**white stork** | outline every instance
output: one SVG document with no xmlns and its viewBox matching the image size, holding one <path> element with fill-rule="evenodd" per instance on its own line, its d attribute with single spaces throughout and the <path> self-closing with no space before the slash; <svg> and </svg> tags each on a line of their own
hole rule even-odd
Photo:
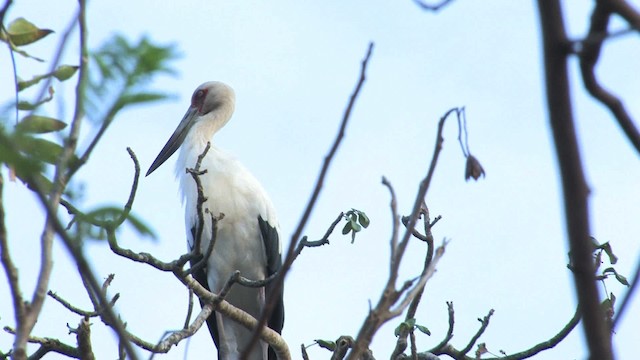
<svg viewBox="0 0 640 360">
<path fill-rule="evenodd" d="M 218 222 L 217 238 L 211 256 L 207 259 L 206 268 L 193 275 L 199 282 L 213 292 L 218 293 L 235 270 L 239 270 L 244 277 L 255 280 L 262 280 L 276 272 L 281 267 L 281 246 L 278 235 L 279 227 L 273 205 L 266 192 L 252 174 L 237 159 L 212 145 L 201 164 L 201 170 L 206 170 L 206 174 L 200 176 L 206 200 L 202 206 L 214 214 L 224 213 L 224 218 Z M 198 157 L 216 132 L 230 120 L 235 106 L 235 94 L 231 87 L 221 82 L 208 82 L 199 86 L 193 94 L 190 106 L 182 120 L 147 172 L 147 176 L 160 166 L 180 147 L 176 170 L 186 210 L 185 222 L 189 249 L 193 248 L 198 217 L 196 213 L 197 193 L 195 181 L 185 170 L 194 167 Z M 282 291 L 275 293 L 270 285 L 260 288 L 250 288 L 235 284 L 225 299 L 258 319 L 266 302 L 274 296 L 277 305 L 268 323 L 269 327 L 280 333 L 284 322 Z M 218 351 L 218 358 L 222 360 L 238 359 L 253 335 L 249 330 L 217 313 L 213 313 L 207 321 L 208 326 Z M 255 347 L 249 356 L 251 360 L 275 359 L 275 352 L 260 340 L 260 345 Z M 212 226 L 211 219 L 205 215 L 205 223 L 201 245 L 201 253 L 206 253 Z"/>
</svg>

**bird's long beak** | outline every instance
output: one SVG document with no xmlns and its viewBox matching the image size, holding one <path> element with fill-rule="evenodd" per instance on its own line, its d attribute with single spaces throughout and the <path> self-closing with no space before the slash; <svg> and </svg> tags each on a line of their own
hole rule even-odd
<svg viewBox="0 0 640 360">
<path fill-rule="evenodd" d="M 198 114 L 197 108 L 193 107 L 190 107 L 174 132 L 152 164 L 146 174 L 148 176 L 159 167 L 180 147 L 193 124 L 194 124 Z"/>
</svg>

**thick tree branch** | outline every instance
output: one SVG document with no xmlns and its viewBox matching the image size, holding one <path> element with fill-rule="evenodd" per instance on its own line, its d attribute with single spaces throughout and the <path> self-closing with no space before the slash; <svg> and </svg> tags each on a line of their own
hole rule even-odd
<svg viewBox="0 0 640 360">
<path fill-rule="evenodd" d="M 592 246 L 589 234 L 588 195 L 589 191 L 585 179 L 573 121 L 567 67 L 568 43 L 560 2 L 556 0 L 538 0 L 544 52 L 546 92 L 550 120 L 561 176 L 564 199 L 565 212 L 571 258 L 571 262 L 574 266 L 573 272 L 577 295 L 584 321 L 584 328 L 591 359 L 609 360 L 613 358 L 608 326 L 604 323 L 604 317 L 600 308 L 600 296 L 594 276 L 594 267 L 592 257 Z"/>
</svg>

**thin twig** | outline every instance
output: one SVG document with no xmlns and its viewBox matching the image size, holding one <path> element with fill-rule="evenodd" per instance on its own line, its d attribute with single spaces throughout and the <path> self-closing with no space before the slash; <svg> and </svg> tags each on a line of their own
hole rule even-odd
<svg viewBox="0 0 640 360">
<path fill-rule="evenodd" d="M 203 159 L 208 152 L 211 146 L 211 142 L 207 142 L 206 146 L 202 153 L 198 155 L 196 165 L 192 170 L 188 168 L 184 170 L 191 175 L 196 185 L 197 193 L 197 203 L 196 208 L 199 221 L 194 238 L 193 250 L 194 250 L 198 253 L 202 252 L 200 248 L 202 240 L 202 236 L 204 229 L 204 219 L 203 204 L 208 200 L 205 196 L 200 176 L 206 174 L 207 170 L 201 170 L 201 164 Z M 206 261 L 207 257 L 202 260 Z"/>
<path fill-rule="evenodd" d="M 466 355 L 471 349 L 475 344 L 480 337 L 485 331 L 489 324 L 489 321 L 491 317 L 494 313 L 494 309 L 491 309 L 487 315 L 482 319 L 477 319 L 481 322 L 481 326 L 468 343 L 464 348 L 460 350 L 460 354 Z"/>
<path fill-rule="evenodd" d="M 453 304 L 453 302 L 447 301 L 448 317 L 448 328 L 447 333 L 444 339 L 437 345 L 432 349 L 428 351 L 431 353 L 435 353 L 440 350 L 444 348 L 453 337 L 453 332 L 455 324 L 455 314 Z"/>
<path fill-rule="evenodd" d="M 293 234 L 282 266 L 278 273 L 279 275 L 276 280 L 272 292 L 276 293 L 282 289 L 285 277 L 292 265 L 295 255 L 296 244 L 300 238 L 318 198 L 324 183 L 325 178 L 332 161 L 344 137 L 348 121 L 356 100 L 364 83 L 367 65 L 373 50 L 373 43 L 370 43 L 366 55 L 362 62 L 360 76 L 355 89 L 351 97 L 343 116 L 339 131 L 329 152 L 326 156 L 316 182 L 314 189 L 301 218 Z M 266 304 L 259 321 L 259 329 L 264 327 L 271 315 L 276 305 L 275 297 Z M 244 352 L 248 354 L 257 343 L 257 335 L 255 332 L 253 337 Z"/>
<path fill-rule="evenodd" d="M 429 278 L 433 275 L 437 261 L 443 254 L 446 243 L 441 246 L 438 252 L 427 268 L 424 268 L 419 280 L 413 288 L 395 308 L 391 309 L 403 293 L 395 290 L 400 264 L 409 241 L 421 212 L 421 207 L 426 207 L 425 200 L 435 169 L 444 139 L 442 134 L 445 121 L 452 112 L 459 112 L 458 108 L 452 108 L 442 116 L 438 124 L 434 153 L 429 168 L 425 177 L 421 182 L 415 199 L 413 208 L 402 239 L 397 243 L 396 232 L 392 235 L 392 248 L 390 264 L 390 273 L 384 290 L 377 305 L 368 315 L 359 331 L 353 350 L 349 355 L 349 359 L 358 359 L 368 349 L 374 335 L 382 324 L 396 316 L 399 316 L 419 292 Z"/>
<path fill-rule="evenodd" d="M 294 261 L 300 254 L 305 247 L 317 247 L 329 244 L 329 238 L 335 229 L 337 225 L 342 219 L 344 215 L 344 212 L 340 212 L 336 219 L 332 223 L 327 230 L 322 238 L 318 240 L 312 241 L 308 240 L 308 236 L 303 236 L 299 242 L 296 249 L 295 254 Z"/>
<path fill-rule="evenodd" d="M 502 357 L 488 358 L 483 358 L 483 360 L 522 360 L 532 357 L 545 350 L 551 349 L 564 340 L 569 333 L 574 329 L 579 322 L 580 318 L 580 309 L 577 308 L 573 316 L 565 326 L 555 335 L 549 339 L 538 344 L 528 349 Z M 462 353 L 462 350 L 455 349 L 448 341 L 453 337 L 452 333 L 453 325 L 453 308 L 451 304 L 449 308 L 450 314 L 449 318 L 450 324 L 449 331 L 445 340 L 435 347 L 427 352 L 436 355 L 446 355 L 455 359 L 466 360 L 474 360 L 477 358 L 468 356 Z"/>
<path fill-rule="evenodd" d="M 193 290 L 189 289 L 188 294 L 188 308 L 187 313 L 183 327 L 183 329 L 188 327 L 190 322 L 191 317 L 193 312 L 194 305 L 193 296 Z"/>
<path fill-rule="evenodd" d="M 73 358 L 79 358 L 80 354 L 77 348 L 64 343 L 55 338 L 29 336 L 27 342 L 34 344 L 39 344 L 40 348 L 29 357 L 29 360 L 42 358 L 45 355 L 50 352 L 54 352 Z M 16 335 L 16 330 L 10 327 L 4 327 L 4 331 L 14 335 Z"/>
<path fill-rule="evenodd" d="M 388 189 L 390 196 L 390 203 L 389 205 L 392 217 L 392 234 L 390 242 L 391 252 L 391 258 L 395 259 L 398 245 L 399 221 L 399 216 L 397 210 L 397 202 L 395 192 L 390 182 L 384 177 L 382 179 L 382 184 Z M 393 266 L 393 264 L 390 265 Z"/>
</svg>

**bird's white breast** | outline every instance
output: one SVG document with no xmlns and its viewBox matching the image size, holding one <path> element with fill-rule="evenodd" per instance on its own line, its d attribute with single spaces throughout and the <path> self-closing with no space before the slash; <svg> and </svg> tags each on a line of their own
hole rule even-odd
<svg viewBox="0 0 640 360">
<path fill-rule="evenodd" d="M 207 266 L 215 272 L 208 271 L 209 274 L 218 274 L 219 279 L 208 279 L 219 285 L 209 284 L 215 287 L 222 286 L 233 271 L 240 270 L 242 276 L 252 279 L 264 279 L 265 269 L 254 264 L 266 264 L 264 245 L 258 225 L 259 215 L 274 226 L 278 226 L 273 206 L 264 189 L 249 171 L 237 159 L 212 146 L 201 163 L 201 170 L 207 170 L 206 174 L 200 176 L 206 200 L 203 205 L 203 209 L 207 209 L 214 215 L 225 214 L 219 222 L 216 242 Z M 185 168 L 194 168 L 198 157 L 204 148 L 197 146 L 187 149 L 183 144 L 177 164 L 177 170 L 184 202 L 186 216 L 185 220 L 190 249 L 194 243 L 190 230 L 199 219 L 196 212 L 197 200 L 197 190 L 195 182 L 191 174 L 185 172 Z M 211 234 L 211 224 L 210 215 L 205 213 L 205 224 L 201 246 L 202 253 L 206 251 Z"/>
</svg>

